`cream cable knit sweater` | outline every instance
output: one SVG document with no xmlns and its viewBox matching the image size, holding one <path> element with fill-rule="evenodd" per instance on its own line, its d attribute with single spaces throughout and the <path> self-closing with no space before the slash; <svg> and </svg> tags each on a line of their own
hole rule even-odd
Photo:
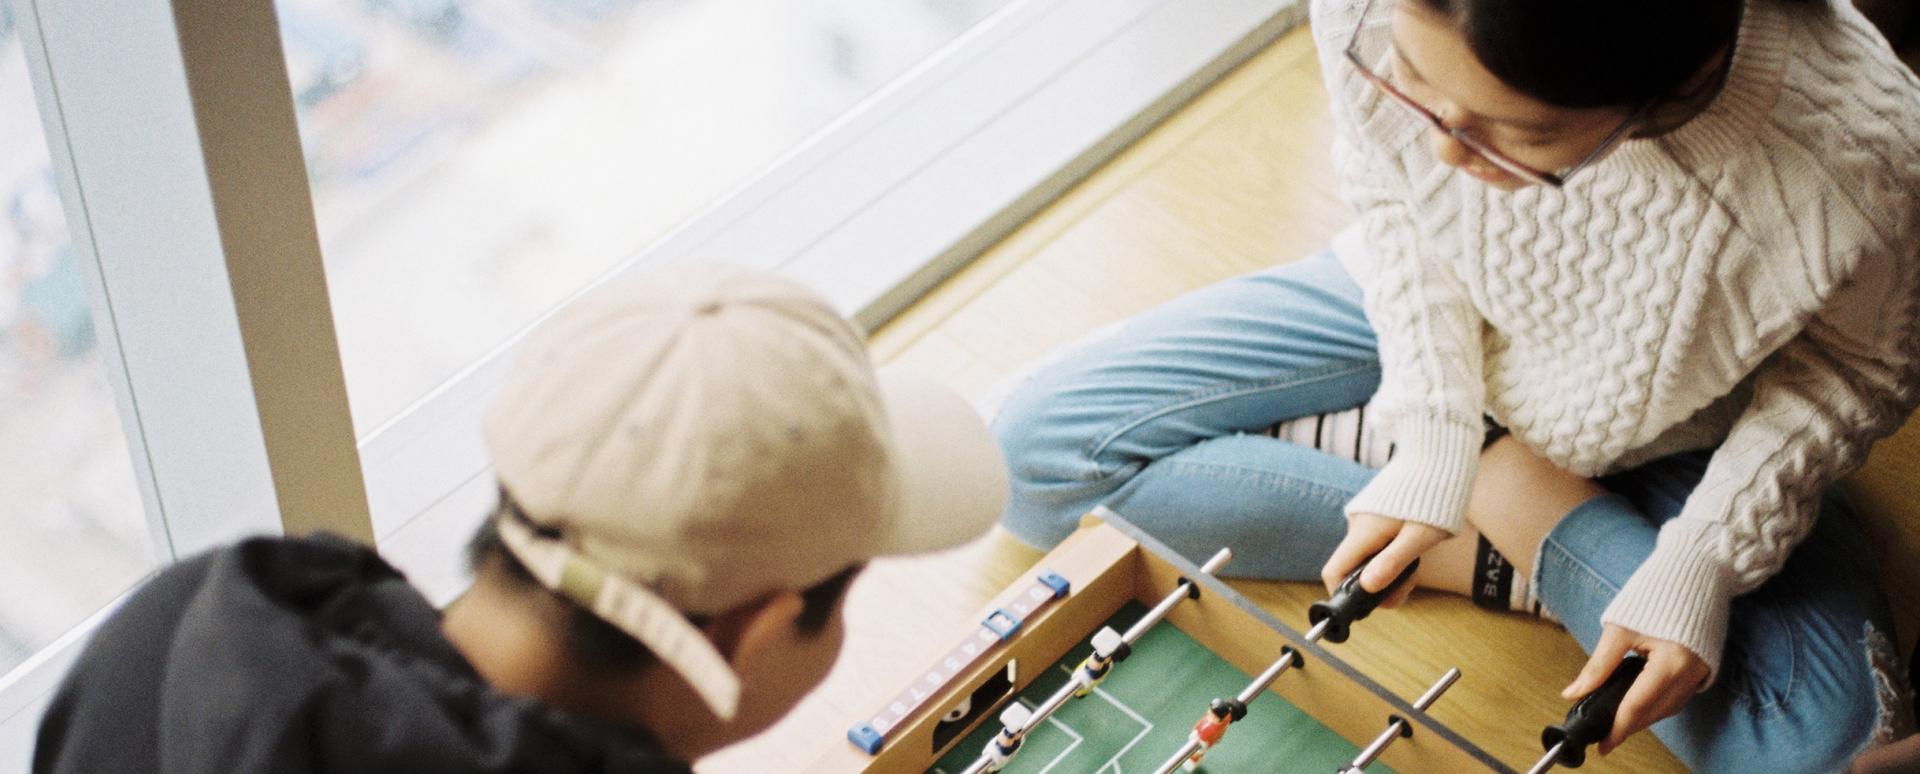
<svg viewBox="0 0 1920 774">
<path fill-rule="evenodd" d="M 1725 88 L 1706 111 L 1667 136 L 1630 141 L 1559 191 L 1538 187 L 1504 194 L 1434 161 L 1419 124 L 1375 93 L 1341 55 L 1359 14 L 1360 0 L 1313 0 L 1311 17 L 1338 129 L 1335 153 L 1344 193 L 1360 212 L 1364 249 L 1338 249 L 1366 292 L 1366 309 L 1379 337 L 1384 382 L 1374 404 L 1387 416 L 1400 452 L 1347 508 L 1459 530 L 1488 413 L 1561 468 L 1593 477 L 1679 451 L 1717 446 L 1704 479 L 1602 620 L 1687 646 L 1719 671 L 1730 600 L 1770 578 L 1813 524 L 1820 490 L 1859 467 L 1870 444 L 1896 429 L 1920 396 L 1920 84 L 1852 6 L 1750 1 Z"/>
</svg>

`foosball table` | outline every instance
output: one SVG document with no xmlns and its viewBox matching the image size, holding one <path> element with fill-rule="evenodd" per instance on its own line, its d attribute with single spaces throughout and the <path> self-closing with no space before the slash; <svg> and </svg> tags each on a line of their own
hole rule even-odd
<svg viewBox="0 0 1920 774">
<path fill-rule="evenodd" d="M 1333 595 L 1310 606 L 1306 631 L 1290 627 L 1215 576 L 1232 558 L 1225 548 L 1197 566 L 1110 511 L 1100 510 L 983 611 L 979 625 L 896 696 L 850 726 L 845 744 L 835 746 L 809 769 L 815 772 L 1157 772 L 1201 769 L 1220 772 L 1517 771 L 1427 711 L 1462 677 L 1459 668 L 1437 673 L 1418 696 L 1399 697 L 1341 658 L 1337 650 L 1393 589 L 1368 595 L 1351 576 Z M 1610 729 L 1612 710 L 1637 671 L 1638 661 L 1629 659 L 1602 690 L 1575 705 L 1563 722 L 1533 729 L 1542 750 L 1529 772 L 1582 765 L 1587 749 Z"/>
</svg>

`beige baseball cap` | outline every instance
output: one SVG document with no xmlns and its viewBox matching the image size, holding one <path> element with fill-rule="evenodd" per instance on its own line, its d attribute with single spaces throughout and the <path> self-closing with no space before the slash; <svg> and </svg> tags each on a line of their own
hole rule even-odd
<svg viewBox="0 0 1920 774">
<path fill-rule="evenodd" d="M 500 482 L 525 517 L 501 519 L 502 540 L 539 580 L 637 637 L 692 684 L 721 718 L 731 718 L 739 686 L 722 658 L 684 616 L 722 613 L 779 590 L 802 590 L 869 558 L 950 548 L 980 536 L 995 522 L 1007 498 L 1007 473 L 997 445 L 974 408 L 948 388 L 902 372 L 875 373 L 860 333 L 816 292 L 767 272 L 708 264 L 689 264 L 595 288 L 534 330 L 484 420 L 484 436 Z"/>
</svg>

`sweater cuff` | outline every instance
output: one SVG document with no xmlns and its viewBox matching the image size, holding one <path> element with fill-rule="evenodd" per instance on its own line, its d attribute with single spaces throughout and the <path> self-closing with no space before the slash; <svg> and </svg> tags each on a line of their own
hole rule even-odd
<svg viewBox="0 0 1920 774">
<path fill-rule="evenodd" d="M 1711 671 L 1701 690 L 1713 684 L 1720 667 L 1728 623 L 1728 615 L 1734 587 L 1733 577 L 1714 551 L 1719 525 L 1692 519 L 1675 518 L 1661 528 L 1653 551 L 1631 576 L 1601 616 L 1602 623 L 1621 626 L 1650 637 L 1678 643 L 1705 661 Z"/>
<path fill-rule="evenodd" d="M 1396 422 L 1394 456 L 1346 506 L 1346 514 L 1367 513 L 1433 526 L 1457 534 L 1465 521 L 1465 510 L 1485 434 L 1484 425 L 1457 423 L 1438 418 L 1408 417 Z"/>
</svg>

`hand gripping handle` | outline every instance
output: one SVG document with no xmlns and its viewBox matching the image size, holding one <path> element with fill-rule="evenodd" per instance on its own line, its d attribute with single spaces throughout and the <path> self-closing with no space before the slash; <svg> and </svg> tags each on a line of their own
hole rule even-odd
<svg viewBox="0 0 1920 774">
<path fill-rule="evenodd" d="M 1587 746 L 1606 738 L 1611 733 L 1616 712 L 1622 700 L 1645 666 L 1646 658 L 1638 653 L 1629 653 L 1620 663 L 1602 686 L 1573 705 L 1562 724 L 1546 726 L 1541 735 L 1543 749 L 1551 749 L 1556 743 L 1564 745 L 1556 761 L 1558 765 L 1574 768 L 1583 765 Z"/>
<path fill-rule="evenodd" d="M 1395 579 L 1379 592 L 1367 592 L 1361 587 L 1360 577 L 1366 566 L 1365 562 L 1345 578 L 1337 587 L 1329 599 L 1313 603 L 1309 608 L 1308 615 L 1311 624 L 1317 625 L 1324 621 L 1328 622 L 1323 638 L 1329 642 L 1340 643 L 1348 639 L 1351 624 L 1365 618 L 1384 600 L 1410 579 L 1419 565 L 1419 560 L 1415 559 L 1407 565 Z"/>
</svg>

